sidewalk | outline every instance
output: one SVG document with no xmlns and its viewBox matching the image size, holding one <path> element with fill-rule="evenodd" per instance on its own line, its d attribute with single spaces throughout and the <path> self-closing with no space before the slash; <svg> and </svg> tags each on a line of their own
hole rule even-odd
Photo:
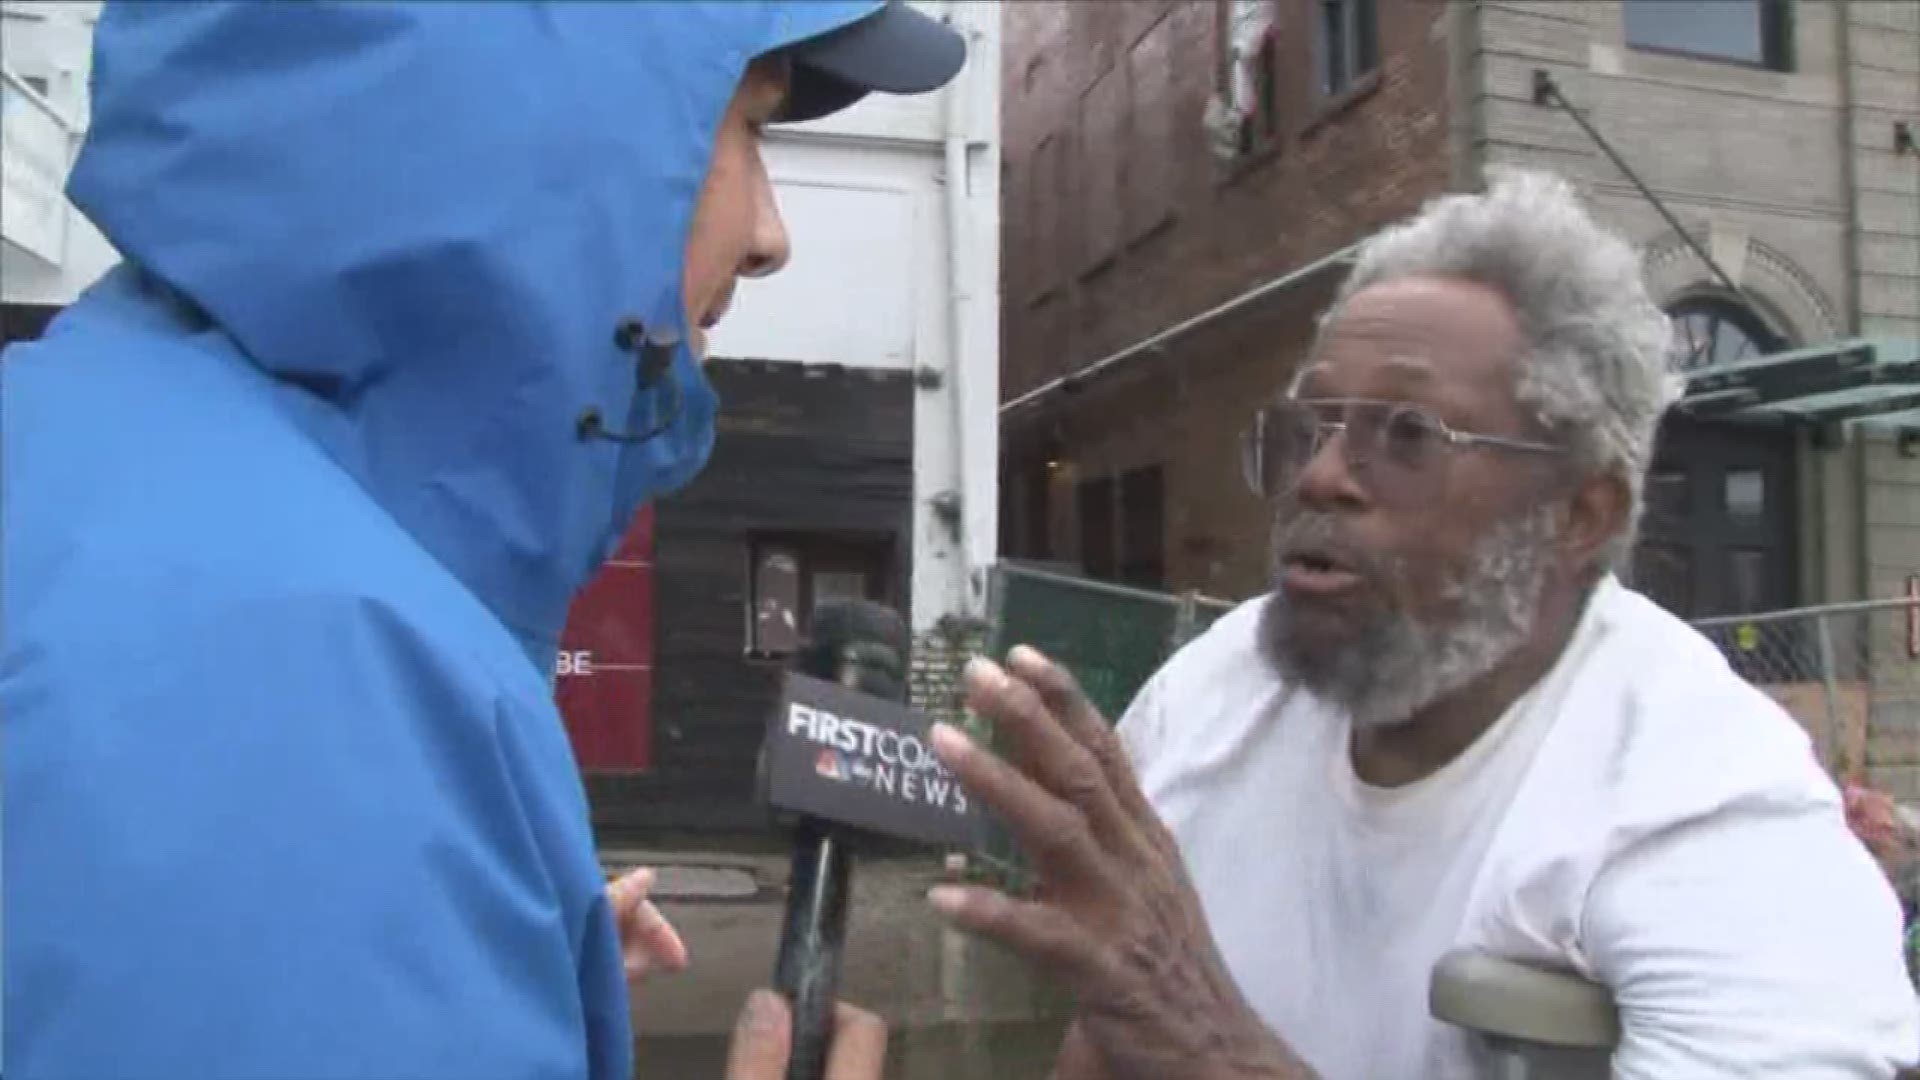
<svg viewBox="0 0 1920 1080">
<path fill-rule="evenodd" d="M 888 1080 L 1002 1080 L 1047 1074 L 1069 1006 L 1067 1000 L 1001 951 L 946 930 L 924 904 L 925 890 L 944 876 L 938 857 L 869 859 L 856 864 L 841 996 L 884 1015 L 891 1031 Z M 728 1031 L 747 992 L 770 983 L 785 899 L 787 868 L 784 856 L 614 849 L 601 852 L 610 871 L 648 864 L 660 871 L 654 899 L 687 941 L 693 966 L 686 974 L 651 979 L 636 996 L 634 1012 L 640 1077 L 686 1080 L 720 1076 Z"/>
</svg>

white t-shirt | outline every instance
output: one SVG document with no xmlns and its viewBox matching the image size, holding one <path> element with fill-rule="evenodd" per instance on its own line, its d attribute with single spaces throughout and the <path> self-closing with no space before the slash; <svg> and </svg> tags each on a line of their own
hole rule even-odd
<svg viewBox="0 0 1920 1080">
<path fill-rule="evenodd" d="M 1613 1065 L 1617 1078 L 1886 1077 L 1920 1055 L 1920 1011 L 1903 969 L 1899 907 L 1876 866 L 1846 827 L 1837 791 L 1821 770 L 1802 731 L 1771 700 L 1736 676 L 1713 646 L 1672 616 L 1609 579 L 1598 588 L 1559 663 L 1463 755 L 1422 781 L 1389 790 L 1366 785 L 1352 772 L 1345 715 L 1281 681 L 1258 651 L 1259 600 L 1243 605 L 1174 657 L 1142 690 L 1119 727 L 1147 795 L 1178 839 L 1226 962 L 1255 1009 L 1325 1080 L 1431 1080 L 1488 1075 L 1482 1045 L 1427 1013 L 1428 976 L 1440 955 L 1462 946 L 1578 971 L 1613 988 L 1624 1031 Z"/>
</svg>

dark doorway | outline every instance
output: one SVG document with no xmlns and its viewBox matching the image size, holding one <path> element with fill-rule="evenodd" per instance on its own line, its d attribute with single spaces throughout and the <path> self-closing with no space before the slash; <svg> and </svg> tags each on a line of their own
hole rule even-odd
<svg viewBox="0 0 1920 1080">
<path fill-rule="evenodd" d="M 1662 605 L 1684 618 L 1763 612 L 1794 606 L 1798 601 L 1794 508 L 1796 504 L 1794 446 L 1790 432 L 1671 417 L 1662 427 L 1656 457 L 1646 484 L 1646 513 L 1633 565 L 1634 584 Z"/>
<path fill-rule="evenodd" d="M 1646 512 L 1631 571 L 1635 586 L 1684 619 L 1751 613 L 1790 607 L 1799 602 L 1796 515 L 1795 433 L 1785 425 L 1724 420 L 1698 420 L 1671 413 L 1663 424 L 1646 485 Z M 1715 297 L 1680 302 L 1672 308 L 1682 371 L 1749 360 L 1780 351 L 1786 343 L 1745 307 Z"/>
</svg>

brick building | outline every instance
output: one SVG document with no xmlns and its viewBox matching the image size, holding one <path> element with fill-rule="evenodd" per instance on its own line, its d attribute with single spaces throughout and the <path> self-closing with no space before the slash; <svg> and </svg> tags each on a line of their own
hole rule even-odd
<svg viewBox="0 0 1920 1080">
<path fill-rule="evenodd" d="M 1238 597 L 1264 587 L 1266 512 L 1240 482 L 1234 441 L 1257 405 L 1285 383 L 1342 273 L 1348 247 L 1443 191 L 1479 188 L 1491 164 L 1516 163 L 1556 169 L 1577 182 L 1599 215 L 1642 244 L 1656 297 L 1674 313 L 1691 365 L 1872 337 L 1880 360 L 1920 358 L 1920 89 L 1920 5 L 1902 0 L 1458 0 L 1133 0 L 1123 3 L 1026 2 L 1005 7 L 1002 551 L 1011 557 L 1073 566 L 1092 576 Z M 1899 593 L 1920 564 L 1920 464 L 1894 397 L 1866 424 L 1837 423 L 1832 412 L 1669 421 L 1651 484 L 1647 536 L 1635 558 L 1635 581 L 1685 616 L 1740 612 Z M 1536 99 L 1539 71 L 1619 155 L 1631 177 L 1556 99 Z"/>
</svg>

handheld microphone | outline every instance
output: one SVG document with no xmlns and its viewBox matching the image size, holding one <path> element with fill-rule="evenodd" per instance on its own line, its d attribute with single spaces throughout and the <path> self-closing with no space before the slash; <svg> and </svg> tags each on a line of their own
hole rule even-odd
<svg viewBox="0 0 1920 1080">
<path fill-rule="evenodd" d="M 844 945 L 853 850 L 863 832 L 941 844 L 970 846 L 979 836 L 979 815 L 925 742 L 927 723 L 905 706 L 909 636 L 903 619 L 894 611 L 869 601 L 825 602 L 814 609 L 808 643 L 795 657 L 761 752 L 761 800 L 795 824 L 791 875 L 774 981 L 791 1002 L 794 1031 L 787 1080 L 819 1080 L 825 1068 Z"/>
</svg>

